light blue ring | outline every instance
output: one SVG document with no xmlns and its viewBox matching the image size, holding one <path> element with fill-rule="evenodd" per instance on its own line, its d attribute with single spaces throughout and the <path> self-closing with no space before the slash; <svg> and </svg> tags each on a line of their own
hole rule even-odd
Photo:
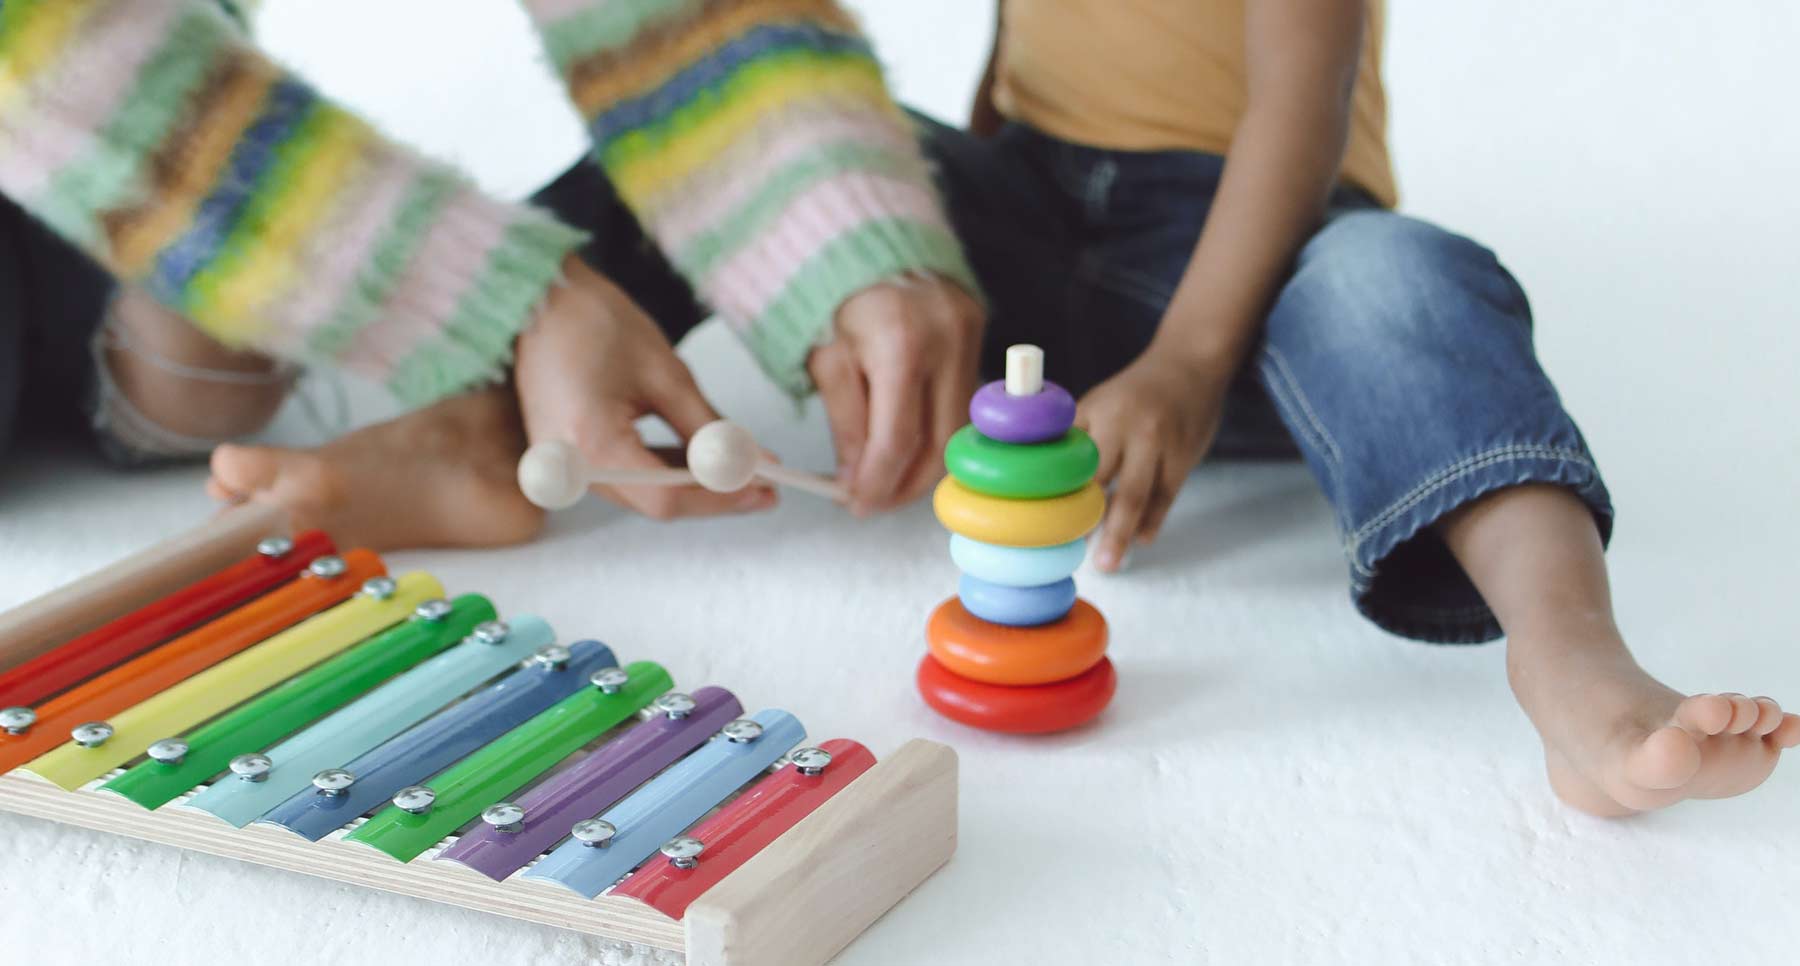
<svg viewBox="0 0 1800 966">
<path fill-rule="evenodd" d="M 961 571 L 980 580 L 1010 587 L 1031 587 L 1055 583 L 1071 576 L 1080 566 L 1085 556 L 1086 546 L 1082 538 L 1065 544 L 1038 548 L 1007 547 L 978 541 L 952 533 L 949 544 L 951 557 Z"/>
<path fill-rule="evenodd" d="M 1013 626 L 1035 626 L 1058 620 L 1069 612 L 1076 600 L 1076 587 L 1073 578 L 1065 578 L 1054 583 L 1034 586 L 1018 587 L 992 583 L 964 573 L 959 585 L 959 597 L 964 608 L 973 616 L 992 623 Z"/>
</svg>

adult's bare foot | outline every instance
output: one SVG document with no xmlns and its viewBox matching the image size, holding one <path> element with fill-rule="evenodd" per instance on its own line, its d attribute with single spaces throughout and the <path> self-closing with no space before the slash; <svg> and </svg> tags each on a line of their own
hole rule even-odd
<svg viewBox="0 0 1800 966">
<path fill-rule="evenodd" d="M 286 508 L 296 527 L 323 529 L 341 545 L 384 549 L 493 546 L 524 542 L 540 532 L 544 513 L 525 499 L 516 483 L 516 465 L 525 445 L 517 404 L 509 388 L 495 387 L 445 400 L 387 422 L 359 430 L 312 450 L 224 445 L 213 452 L 208 490 L 216 498 L 228 502 L 266 501 Z"/>
</svg>

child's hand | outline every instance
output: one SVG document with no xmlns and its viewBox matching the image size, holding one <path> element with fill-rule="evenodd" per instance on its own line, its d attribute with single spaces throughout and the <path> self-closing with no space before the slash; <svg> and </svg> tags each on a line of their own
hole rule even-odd
<svg viewBox="0 0 1800 966">
<path fill-rule="evenodd" d="M 1087 393 L 1078 405 L 1077 423 L 1093 436 L 1102 454 L 1097 482 L 1113 487 L 1094 557 L 1095 565 L 1104 572 L 1117 572 L 1132 541 L 1153 542 L 1184 480 L 1209 449 L 1218 431 L 1229 374 L 1221 375 L 1152 347 L 1124 370 Z"/>
<path fill-rule="evenodd" d="M 568 283 L 555 287 L 534 322 L 517 340 L 514 377 L 529 441 L 556 439 L 573 443 L 590 466 L 612 468 L 661 469 L 670 465 L 644 445 L 633 423 L 642 415 L 657 414 L 684 439 L 718 417 L 657 326 L 614 284 L 572 256 L 563 265 Z M 754 485 L 736 493 L 714 493 L 696 485 L 679 486 L 602 486 L 593 489 L 612 501 L 656 519 L 758 510 L 774 506 L 776 494 L 766 485 Z"/>
<path fill-rule="evenodd" d="M 835 339 L 813 351 L 807 365 L 826 408 L 838 461 L 839 478 L 849 491 L 851 509 L 858 514 L 895 507 L 920 496 L 943 476 L 941 452 L 950 435 L 967 421 L 967 406 L 976 384 L 984 316 L 976 300 L 954 283 L 933 278 L 875 285 L 854 295 L 839 308 L 834 323 Z"/>
</svg>

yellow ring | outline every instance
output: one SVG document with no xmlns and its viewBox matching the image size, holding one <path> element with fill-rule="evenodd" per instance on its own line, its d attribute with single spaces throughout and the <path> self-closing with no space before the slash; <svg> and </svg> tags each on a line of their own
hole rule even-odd
<svg viewBox="0 0 1800 966">
<path fill-rule="evenodd" d="M 998 498 L 978 493 L 964 486 L 952 477 L 946 477 L 935 490 L 933 504 L 938 520 L 951 531 L 973 540 L 1003 546 L 1032 548 L 1060 545 L 1079 539 L 1098 526 L 1104 512 L 1105 500 L 1102 489 L 1093 481 L 1071 493 L 1047 499 L 1019 500 Z"/>
</svg>

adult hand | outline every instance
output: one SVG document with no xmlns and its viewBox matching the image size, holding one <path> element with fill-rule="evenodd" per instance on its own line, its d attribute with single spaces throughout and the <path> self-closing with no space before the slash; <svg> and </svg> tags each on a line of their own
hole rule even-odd
<svg viewBox="0 0 1800 966">
<path fill-rule="evenodd" d="M 1150 543 L 1155 539 L 1184 481 L 1210 448 L 1219 429 L 1229 375 L 1150 348 L 1125 369 L 1087 393 L 1078 405 L 1077 423 L 1092 435 L 1102 455 L 1096 480 L 1113 488 L 1094 554 L 1095 565 L 1104 572 L 1118 571 L 1132 542 Z"/>
<path fill-rule="evenodd" d="M 705 424 L 719 418 L 654 322 L 619 288 L 572 255 L 563 265 L 567 282 L 554 288 L 531 326 L 517 338 L 514 377 L 529 441 L 560 440 L 573 444 L 590 466 L 623 469 L 662 469 L 680 461 L 666 460 L 644 445 L 633 423 L 644 415 L 660 416 L 685 440 Z M 773 488 L 756 484 L 736 493 L 715 493 L 698 486 L 594 486 L 593 491 L 616 503 L 656 519 L 762 510 L 776 504 Z"/>
<path fill-rule="evenodd" d="M 985 317 L 978 303 L 960 285 L 932 278 L 882 283 L 859 292 L 838 308 L 832 340 L 811 352 L 807 365 L 825 406 L 837 456 L 839 480 L 849 492 L 851 511 L 862 514 L 891 508 L 921 496 L 943 475 L 941 452 L 950 435 L 967 421 L 967 405 L 975 387 Z"/>
</svg>

